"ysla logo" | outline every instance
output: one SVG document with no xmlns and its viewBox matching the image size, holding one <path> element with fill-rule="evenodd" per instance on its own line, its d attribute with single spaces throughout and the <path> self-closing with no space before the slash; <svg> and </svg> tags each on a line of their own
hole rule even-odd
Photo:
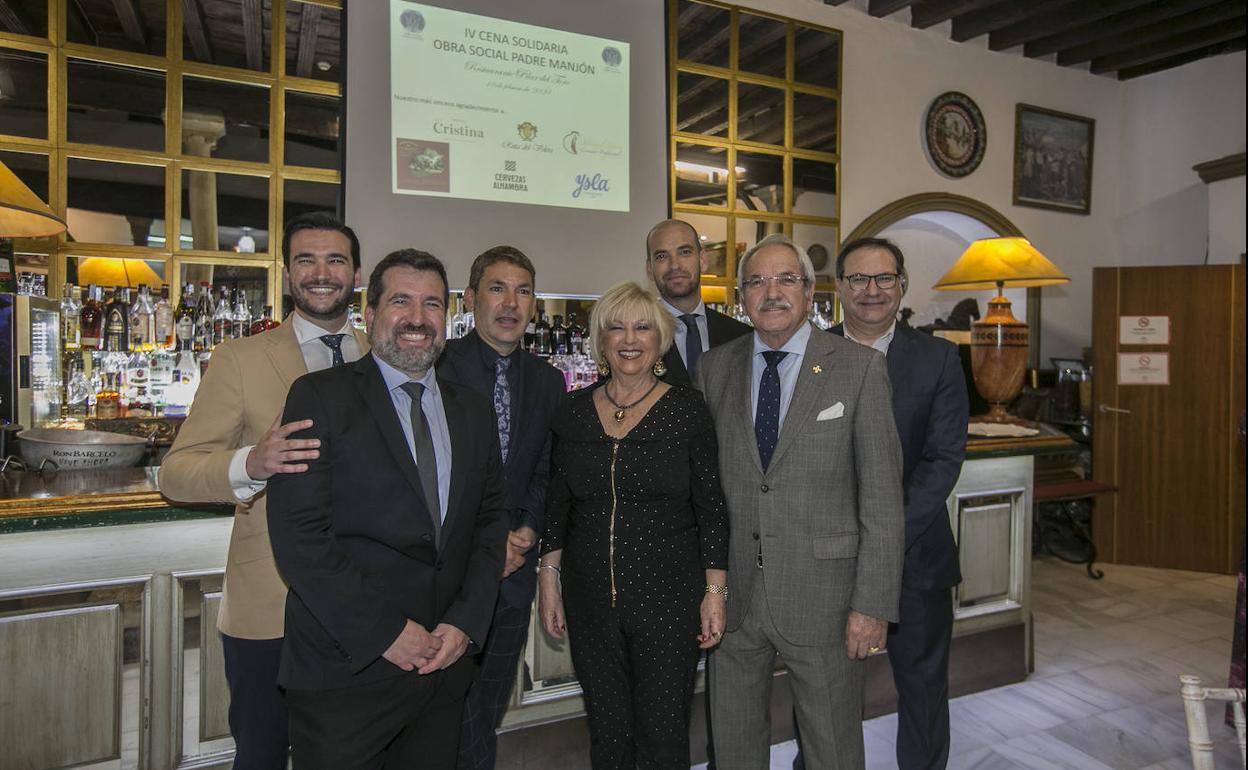
<svg viewBox="0 0 1248 770">
<path fill-rule="evenodd" d="M 538 131 L 537 126 L 529 121 L 525 121 L 517 126 L 517 132 L 521 139 L 526 142 L 531 142 L 536 138 Z"/>
<path fill-rule="evenodd" d="M 572 193 L 572 198 L 577 199 L 584 193 L 588 197 L 596 197 L 609 192 L 609 179 L 598 173 L 591 175 L 585 174 L 578 174 L 575 178 L 575 187 Z"/>
</svg>

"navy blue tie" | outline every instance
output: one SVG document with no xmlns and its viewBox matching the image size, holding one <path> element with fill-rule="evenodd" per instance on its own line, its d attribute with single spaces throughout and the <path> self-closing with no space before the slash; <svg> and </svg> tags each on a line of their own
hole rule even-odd
<svg viewBox="0 0 1248 770">
<path fill-rule="evenodd" d="M 696 363 L 702 351 L 702 340 L 697 324 L 697 314 L 684 314 L 679 317 L 687 327 L 685 337 L 685 358 L 686 368 L 690 376 L 693 376 Z"/>
<path fill-rule="evenodd" d="M 764 351 L 762 354 L 766 362 L 766 367 L 762 375 L 760 383 L 754 424 L 760 460 L 763 470 L 767 470 L 778 440 L 781 394 L 778 366 L 788 353 L 784 351 Z"/>
<path fill-rule="evenodd" d="M 330 349 L 332 356 L 332 366 L 338 366 L 345 363 L 341 347 L 342 340 L 345 334 L 326 334 L 319 337 L 320 341 Z"/>
</svg>

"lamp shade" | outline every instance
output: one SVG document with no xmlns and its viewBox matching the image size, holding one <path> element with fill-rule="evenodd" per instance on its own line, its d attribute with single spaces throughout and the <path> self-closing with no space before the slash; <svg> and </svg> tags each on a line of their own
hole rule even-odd
<svg viewBox="0 0 1248 770">
<path fill-rule="evenodd" d="M 0 237 L 11 238 L 32 238 L 50 236 L 66 231 L 66 224 L 17 177 L 7 166 L 0 162 Z"/>
<path fill-rule="evenodd" d="M 1067 283 L 1070 279 L 1025 239 L 1020 237 L 1002 237 L 977 240 L 970 245 L 954 265 L 932 288 L 939 290 L 962 291 L 994 289 L 1000 284 L 1013 287 L 1037 287 Z"/>
<path fill-rule="evenodd" d="M 141 284 L 159 287 L 164 280 L 143 260 L 108 257 L 90 257 L 82 260 L 78 267 L 78 281 L 80 285 L 94 284 L 102 286 L 126 287 L 134 288 Z"/>
</svg>

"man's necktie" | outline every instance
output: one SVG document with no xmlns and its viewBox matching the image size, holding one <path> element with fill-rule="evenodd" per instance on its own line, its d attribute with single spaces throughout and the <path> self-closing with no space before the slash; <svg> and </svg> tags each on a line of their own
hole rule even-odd
<svg viewBox="0 0 1248 770">
<path fill-rule="evenodd" d="M 685 344 L 685 356 L 686 368 L 691 378 L 694 373 L 695 366 L 702 351 L 702 342 L 697 323 L 697 316 L 693 314 L 685 314 L 680 316 L 686 327 Z"/>
<path fill-rule="evenodd" d="M 345 335 L 341 334 L 326 334 L 319 337 L 320 341 L 328 347 L 332 354 L 332 366 L 338 366 L 345 363 L 341 347 L 342 340 Z"/>
<path fill-rule="evenodd" d="M 788 353 L 784 351 L 764 351 L 762 354 L 767 364 L 761 378 L 756 409 L 755 422 L 756 441 L 763 470 L 767 470 L 778 440 L 781 393 L 778 365 Z"/>
<path fill-rule="evenodd" d="M 431 432 L 422 407 L 421 400 L 425 387 L 423 383 L 409 381 L 401 386 L 411 397 L 411 419 L 413 436 L 415 444 L 417 468 L 424 498 L 434 525 L 435 533 L 439 538 L 442 520 L 439 498 L 437 460 Z"/>
<path fill-rule="evenodd" d="M 493 404 L 496 416 L 501 455 L 501 459 L 505 463 L 508 457 L 510 435 L 511 429 L 511 403 L 510 384 L 508 378 L 508 373 L 511 362 L 509 358 L 501 357 L 495 361 L 495 380 L 493 392 Z"/>
</svg>

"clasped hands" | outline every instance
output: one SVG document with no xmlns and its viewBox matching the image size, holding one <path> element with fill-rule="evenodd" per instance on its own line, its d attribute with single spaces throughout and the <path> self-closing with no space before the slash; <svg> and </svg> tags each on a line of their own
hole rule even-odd
<svg viewBox="0 0 1248 770">
<path fill-rule="evenodd" d="M 428 632 L 420 624 L 408 619 L 401 633 L 383 654 L 383 658 L 405 671 L 415 670 L 423 675 L 447 668 L 456 662 L 466 651 L 469 641 L 467 636 L 454 625 L 439 623 L 432 632 Z"/>
</svg>

